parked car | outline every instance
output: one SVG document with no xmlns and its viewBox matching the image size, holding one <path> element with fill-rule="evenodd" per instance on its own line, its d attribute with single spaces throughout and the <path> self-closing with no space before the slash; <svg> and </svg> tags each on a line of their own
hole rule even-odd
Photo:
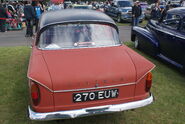
<svg viewBox="0 0 185 124">
<path fill-rule="evenodd" d="M 133 27 L 131 40 L 135 42 L 135 47 L 143 50 L 148 53 L 149 53 L 154 56 L 156 56 L 178 67 L 182 69 L 185 69 L 185 54 L 184 56 L 185 48 L 185 7 L 180 7 L 178 8 L 170 9 L 167 13 L 166 17 L 160 22 L 152 20 L 147 24 L 146 28 L 137 27 Z"/>
<path fill-rule="evenodd" d="M 118 22 L 132 22 L 132 9 L 133 1 L 131 0 L 114 0 L 111 6 L 110 6 L 106 9 L 105 13 Z M 140 16 L 139 20 L 140 18 L 140 22 L 142 22 L 144 18 L 144 13 Z"/>
<path fill-rule="evenodd" d="M 170 1 L 170 5 L 174 7 L 180 7 L 180 4 L 181 0 L 167 0 L 166 3 L 169 3 Z"/>
<path fill-rule="evenodd" d="M 151 72 L 155 66 L 149 61 L 120 42 L 118 34 L 118 28 L 113 20 L 105 14 L 97 11 L 89 10 L 79 10 L 68 9 L 60 11 L 52 11 L 44 13 L 41 18 L 40 21 L 39 29 L 33 41 L 32 50 L 30 59 L 28 72 L 30 100 L 30 104 L 28 108 L 29 118 L 33 120 L 49 120 L 73 118 L 99 114 L 109 113 L 133 109 L 145 106 L 151 104 L 153 101 L 153 97 L 150 91 L 152 83 L 152 74 Z"/>
<path fill-rule="evenodd" d="M 107 8 L 105 13 L 115 20 L 117 20 L 119 22 L 126 21 L 131 22 L 132 18 L 132 8 L 133 2 L 129 0 L 114 0 L 112 4 Z"/>
<path fill-rule="evenodd" d="M 92 6 L 90 5 L 84 5 L 78 4 L 74 4 L 72 8 L 75 9 L 92 9 Z"/>
</svg>

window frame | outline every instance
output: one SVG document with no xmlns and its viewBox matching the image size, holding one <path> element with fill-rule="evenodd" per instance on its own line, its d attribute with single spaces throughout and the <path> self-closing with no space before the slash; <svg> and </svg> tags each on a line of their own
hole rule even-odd
<svg viewBox="0 0 185 124">
<path fill-rule="evenodd" d="M 181 23 L 181 16 L 179 14 L 175 14 L 171 13 L 173 14 L 169 13 L 173 16 L 173 15 L 178 16 L 178 18 L 170 19 L 166 19 L 168 15 L 169 16 L 168 12 L 167 14 L 164 19 L 163 19 L 161 24 L 162 24 L 163 27 L 174 30 L 179 30 Z M 174 27 L 173 26 L 169 24 L 169 25 L 166 23 L 170 22 L 174 22 L 172 21 L 177 21 L 179 22 L 175 24 L 178 26 Z"/>
<path fill-rule="evenodd" d="M 61 25 L 74 24 L 97 24 L 104 25 L 108 25 L 116 30 L 116 31 L 118 35 L 118 44 L 110 46 L 105 46 L 105 47 L 120 46 L 123 44 L 120 39 L 119 36 L 119 31 L 117 26 L 111 23 L 107 22 L 97 22 L 91 21 L 93 22 L 90 21 L 86 21 L 88 22 L 72 22 L 58 23 L 53 24 L 49 25 L 46 26 L 41 29 L 38 33 L 36 37 L 36 41 L 35 46 L 36 44 L 37 49 L 43 50 L 47 50 L 48 49 L 41 48 L 39 44 L 40 44 L 40 40 L 42 33 L 48 29 L 49 27 L 57 25 Z M 92 47 L 93 48 L 99 48 L 97 47 Z M 64 50 L 62 49 L 57 49 L 60 50 Z M 91 47 L 87 47 L 87 48 L 91 48 Z M 70 48 L 68 49 L 72 49 L 74 48 Z"/>
</svg>

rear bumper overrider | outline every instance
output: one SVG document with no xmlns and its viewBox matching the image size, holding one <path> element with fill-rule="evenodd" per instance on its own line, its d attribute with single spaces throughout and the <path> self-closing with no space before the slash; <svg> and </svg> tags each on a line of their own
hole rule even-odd
<svg viewBox="0 0 185 124">
<path fill-rule="evenodd" d="M 42 121 L 47 120 L 67 119 L 81 117 L 93 115 L 109 113 L 122 111 L 127 110 L 133 109 L 146 106 L 147 105 L 151 104 L 154 100 L 154 98 L 152 94 L 149 94 L 151 95 L 147 98 L 146 99 L 132 102 L 120 104 L 109 105 L 93 107 L 86 108 L 74 110 L 64 111 L 50 112 L 42 113 L 34 112 L 28 105 L 28 110 L 29 118 L 32 120 L 38 120 Z"/>
</svg>

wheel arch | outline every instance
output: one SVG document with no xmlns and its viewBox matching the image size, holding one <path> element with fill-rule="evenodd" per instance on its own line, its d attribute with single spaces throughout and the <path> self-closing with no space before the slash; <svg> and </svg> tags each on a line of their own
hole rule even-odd
<svg viewBox="0 0 185 124">
<path fill-rule="evenodd" d="M 139 26 L 134 26 L 131 31 L 131 41 L 133 41 L 134 42 L 136 38 L 136 36 L 141 43 L 142 41 L 142 46 L 139 47 L 142 47 L 143 50 L 147 50 L 150 54 L 155 55 L 159 53 L 159 42 L 157 38 L 153 35 L 151 31 L 146 29 L 147 28 L 137 27 Z"/>
</svg>

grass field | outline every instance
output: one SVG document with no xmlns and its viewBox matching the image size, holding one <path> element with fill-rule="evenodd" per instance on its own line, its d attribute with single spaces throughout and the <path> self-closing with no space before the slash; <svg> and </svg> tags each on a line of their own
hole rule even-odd
<svg viewBox="0 0 185 124">
<path fill-rule="evenodd" d="M 29 57 L 30 51 L 29 47 L 7 47 L 5 48 L 1 47 L 0 50 L 0 112 L 0 124 L 185 124 L 185 80 L 184 76 L 172 67 L 150 57 L 140 52 L 140 53 L 153 62 L 157 66 L 153 72 L 153 78 L 154 76 L 152 91 L 155 97 L 156 101 L 152 104 L 146 107 L 137 109 L 133 111 L 127 111 L 118 113 L 103 115 L 80 118 L 62 121 L 53 121 L 43 122 L 31 121 L 27 118 L 26 114 L 28 101 L 27 84 L 27 80 L 26 75 Z M 132 48 L 134 43 L 128 42 L 127 45 Z"/>
</svg>

